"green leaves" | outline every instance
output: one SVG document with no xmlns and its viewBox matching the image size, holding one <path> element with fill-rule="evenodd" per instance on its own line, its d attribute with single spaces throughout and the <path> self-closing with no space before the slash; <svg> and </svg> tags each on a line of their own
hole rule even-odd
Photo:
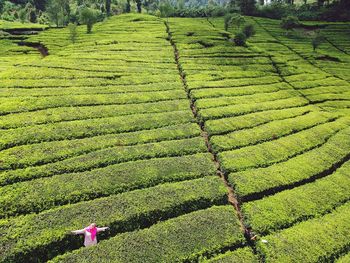
<svg viewBox="0 0 350 263">
<path fill-rule="evenodd" d="M 174 217 L 200 209 L 204 209 L 213 205 L 219 205 L 227 203 L 226 189 L 219 178 L 213 176 L 195 180 L 161 185 L 147 189 L 138 190 L 82 203 L 67 205 L 37 214 L 33 214 L 7 220 L 0 227 L 3 234 L 0 238 L 0 243 L 8 246 L 5 251 L 0 252 L 0 261 L 13 260 L 17 262 L 32 259 L 43 261 L 67 250 L 81 246 L 80 238 L 69 234 L 71 230 L 80 229 L 89 224 L 91 220 L 98 222 L 98 226 L 105 225 L 110 227 L 110 231 L 103 236 L 99 235 L 99 239 L 109 238 L 120 233 L 140 229 L 155 223 L 159 220 L 163 220 Z M 7 232 L 9 226 L 11 230 Z"/>
<path fill-rule="evenodd" d="M 82 249 L 56 258 L 51 262 L 81 262 L 82 259 L 88 257 L 90 262 L 173 262 L 180 260 L 196 261 L 199 257 L 219 252 L 223 248 L 237 245 L 244 241 L 244 238 L 233 210 L 232 206 L 215 206 L 208 209 L 198 211 L 159 223 L 149 228 L 133 232 L 122 234 L 101 243 L 97 246 L 90 249 Z"/>
<path fill-rule="evenodd" d="M 333 212 L 321 217 L 310 220 L 296 225 L 288 229 L 266 236 L 261 238 L 268 241 L 265 244 L 258 240 L 257 247 L 258 251 L 264 254 L 267 262 L 291 262 L 291 261 L 311 263 L 312 262 L 326 262 L 331 258 L 337 257 L 341 252 L 349 246 L 349 234 L 348 227 L 350 223 L 350 204 L 349 202 L 338 208 Z"/>
</svg>

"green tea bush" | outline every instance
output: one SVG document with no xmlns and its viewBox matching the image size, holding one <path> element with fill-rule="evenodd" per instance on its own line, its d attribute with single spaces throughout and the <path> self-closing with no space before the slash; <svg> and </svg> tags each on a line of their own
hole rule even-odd
<svg viewBox="0 0 350 263">
<path fill-rule="evenodd" d="M 350 129 L 344 129 L 333 136 L 324 144 L 312 150 L 306 152 L 290 159 L 284 162 L 278 163 L 268 167 L 234 173 L 229 175 L 229 180 L 234 186 L 239 197 L 254 196 L 254 194 L 269 190 L 278 189 L 279 187 L 283 187 L 294 184 L 301 181 L 310 179 L 314 176 L 330 169 L 345 158 L 348 154 L 348 149 L 350 145 Z"/>
<path fill-rule="evenodd" d="M 350 200 L 348 194 L 350 190 L 350 162 L 347 162 L 338 169 L 332 174 L 315 182 L 303 185 L 294 189 L 283 191 L 272 196 L 266 197 L 260 200 L 246 203 L 243 205 L 242 210 L 245 215 L 246 223 L 252 227 L 255 231 L 261 234 L 267 234 L 282 228 L 286 228 L 298 222 L 302 221 L 306 218 L 310 218 L 322 215 L 328 213 L 338 206 Z"/>
<path fill-rule="evenodd" d="M 160 185 L 147 189 L 137 190 L 104 198 L 100 198 L 87 202 L 67 205 L 37 214 L 33 214 L 6 220 L 0 225 L 0 229 L 4 230 L 11 225 L 11 233 L 17 237 L 9 239 L 10 233 L 3 235 L 0 239 L 0 243 L 6 243 L 7 249 L 0 254 L 0 262 L 11 261 L 15 262 L 28 261 L 45 261 L 58 254 L 80 247 L 81 239 L 70 234 L 71 229 L 78 229 L 94 220 L 101 225 L 108 225 L 110 229 L 108 234 L 98 235 L 101 239 L 125 232 L 137 230 L 148 226 L 162 220 L 174 217 L 197 210 L 207 208 L 213 205 L 222 205 L 227 203 L 226 189 L 219 178 L 213 176 L 195 180 Z M 47 235 L 47 229 L 52 230 Z M 33 233 L 33 224 L 36 228 Z M 35 223 L 40 221 L 40 224 Z"/>
<path fill-rule="evenodd" d="M 206 121 L 205 126 L 206 131 L 211 135 L 223 134 L 240 130 L 254 127 L 260 125 L 273 121 L 296 117 L 309 113 L 316 109 L 309 106 L 304 107 L 297 107 L 278 110 L 267 110 L 262 112 L 252 113 L 241 116 L 224 118 L 220 119 Z"/>
<path fill-rule="evenodd" d="M 283 18 L 282 19 L 281 24 L 281 28 L 286 30 L 287 32 L 299 26 L 300 24 L 299 19 L 297 17 L 293 16 L 288 16 Z"/>
<path fill-rule="evenodd" d="M 199 111 L 199 115 L 202 120 L 216 119 L 226 117 L 231 117 L 251 113 L 269 110 L 291 108 L 291 107 L 304 106 L 308 104 L 308 102 L 306 99 L 299 97 L 293 97 L 291 98 L 283 99 L 279 100 L 264 102 L 242 104 L 232 105 L 214 108 L 203 109 Z"/>
<path fill-rule="evenodd" d="M 332 120 L 336 117 L 331 114 L 309 113 L 309 114 L 298 117 L 288 119 L 280 120 L 273 121 L 266 124 L 260 125 L 251 129 L 246 129 L 219 136 L 212 136 L 210 140 L 215 151 L 222 151 L 234 149 L 259 143 L 270 140 L 272 140 L 316 126 Z"/>
<path fill-rule="evenodd" d="M 348 202 L 334 211 L 324 216 L 303 222 L 292 227 L 267 236 L 262 237 L 262 239 L 267 240 L 267 243 L 258 242 L 257 247 L 258 251 L 265 255 L 266 261 L 271 262 L 275 262 L 302 261 L 307 263 L 315 262 L 319 262 L 321 259 L 326 262 L 331 260 L 336 257 L 346 249 L 349 245 L 349 240 L 348 227 L 350 223 L 350 203 Z"/>
<path fill-rule="evenodd" d="M 56 206 L 80 202 L 142 188 L 154 186 L 162 183 L 180 181 L 194 179 L 216 174 L 216 170 L 211 158 L 210 154 L 197 154 L 179 157 L 161 158 L 131 162 L 113 165 L 107 167 L 79 173 L 58 175 L 48 178 L 42 178 L 3 187 L 0 190 L 1 217 L 3 218 L 16 215 L 42 211 L 53 208 Z"/>
<path fill-rule="evenodd" d="M 251 168 L 265 167 L 277 163 L 285 161 L 293 157 L 320 146 L 327 142 L 332 136 L 342 129 L 346 128 L 347 122 L 345 118 L 336 122 L 331 122 L 319 125 L 315 127 L 275 140 L 231 151 L 227 151 L 219 153 L 218 156 L 224 169 L 230 172 L 244 170 Z"/>
<path fill-rule="evenodd" d="M 224 254 L 219 255 L 213 258 L 208 260 L 204 260 L 203 263 L 230 263 L 234 262 L 247 263 L 255 263 L 259 262 L 257 257 L 253 252 L 251 248 L 247 247 L 243 248 L 239 248 L 233 251 L 230 251 Z"/>
<path fill-rule="evenodd" d="M 234 43 L 238 46 L 246 46 L 246 40 L 247 38 L 245 34 L 241 32 L 240 32 L 236 34 L 233 39 Z"/>
<path fill-rule="evenodd" d="M 242 30 L 242 34 L 243 32 L 247 38 L 247 39 L 255 35 L 256 33 L 256 32 L 255 28 L 253 24 L 248 24 L 244 26 Z"/>
<path fill-rule="evenodd" d="M 215 206 L 211 208 L 195 212 L 162 222 L 149 228 L 133 232 L 122 234 L 103 242 L 91 249 L 82 249 L 56 258 L 51 262 L 81 262 L 82 259 L 88 257 L 90 262 L 110 262 L 111 260 L 115 262 L 157 262 L 161 259 L 167 262 L 174 262 L 180 258 L 187 261 L 196 261 L 200 257 L 217 253 L 224 247 L 237 245 L 243 242 L 244 238 L 239 226 L 239 223 L 234 214 L 231 206 Z"/>
</svg>

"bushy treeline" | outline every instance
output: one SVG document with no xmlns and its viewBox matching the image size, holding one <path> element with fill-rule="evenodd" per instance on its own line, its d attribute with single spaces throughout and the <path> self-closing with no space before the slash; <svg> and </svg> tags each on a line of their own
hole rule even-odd
<svg viewBox="0 0 350 263">
<path fill-rule="evenodd" d="M 291 15 L 295 16 L 302 20 L 350 21 L 350 1 L 346 0 L 338 0 L 328 1 L 320 0 L 308 4 L 308 0 L 304 0 L 302 5 L 295 4 L 293 0 L 273 0 L 267 5 L 264 0 L 96 0 L 98 1 L 89 0 L 0 0 L 0 19 L 12 21 L 30 22 L 54 25 L 59 26 L 65 26 L 71 23 L 78 23 L 85 24 L 92 23 L 103 20 L 106 16 L 113 14 L 128 13 L 133 11 L 141 13 L 142 12 L 164 17 L 210 17 L 223 16 L 228 13 L 239 12 L 245 15 L 251 15 L 279 19 Z"/>
<path fill-rule="evenodd" d="M 84 16 L 88 9 L 91 13 L 90 15 L 96 20 L 101 20 L 112 13 L 122 13 L 121 7 L 117 1 L 107 0 L 99 0 L 97 1 L 87 0 L 16 0 L 12 1 L 0 0 L 0 19 L 12 21 L 16 21 L 38 23 L 60 26 L 65 26 L 69 23 L 79 23 L 80 16 Z"/>
<path fill-rule="evenodd" d="M 350 21 L 350 1 L 346 0 L 324 1 L 318 1 L 313 3 L 309 3 L 305 0 L 302 5 L 297 5 L 286 3 L 282 1 L 273 1 L 272 4 L 261 6 L 256 9 L 253 13 L 253 15 L 271 18 L 276 19 L 280 19 L 289 15 L 297 16 L 301 20 L 315 20 L 338 21 Z"/>
</svg>

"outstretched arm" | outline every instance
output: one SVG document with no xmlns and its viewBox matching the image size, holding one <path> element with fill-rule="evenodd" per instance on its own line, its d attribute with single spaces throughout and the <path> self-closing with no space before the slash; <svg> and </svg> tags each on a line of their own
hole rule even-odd
<svg viewBox="0 0 350 263">
<path fill-rule="evenodd" d="M 79 230 L 72 231 L 70 232 L 77 235 L 78 234 L 84 234 L 85 229 L 84 231 L 84 229 L 81 229 Z"/>
<path fill-rule="evenodd" d="M 97 232 L 105 231 L 106 230 L 110 228 L 108 227 L 100 227 L 102 228 L 97 228 Z"/>
</svg>

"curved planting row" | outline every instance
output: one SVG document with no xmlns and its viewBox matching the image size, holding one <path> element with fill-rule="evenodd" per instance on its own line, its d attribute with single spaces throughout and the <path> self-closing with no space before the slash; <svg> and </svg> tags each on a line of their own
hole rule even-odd
<svg viewBox="0 0 350 263">
<path fill-rule="evenodd" d="M 284 41 L 287 37 L 279 28 L 278 21 L 246 17 L 246 22 L 254 25 L 257 32 L 248 42 L 246 47 L 235 46 L 223 36 L 232 37 L 238 30 L 236 26 L 229 27 L 229 32 L 223 31 L 224 25 L 222 18 L 206 20 L 174 19 L 170 20 L 170 29 L 179 54 L 179 61 L 185 77 L 185 83 L 195 107 L 197 116 L 208 135 L 210 148 L 220 164 L 220 168 L 237 199 L 239 212 L 245 229 L 248 245 L 255 243 L 252 247 L 235 249 L 212 258 L 208 262 L 305 262 L 330 262 L 345 253 L 349 249 L 348 234 L 344 232 L 348 223 L 341 221 L 347 216 L 342 213 L 350 200 L 349 191 L 349 120 L 342 110 L 323 111 L 325 103 L 333 102 L 339 108 L 346 107 L 349 89 L 347 82 L 306 58 L 307 49 L 294 50 L 295 47 Z M 323 245 L 314 245 L 313 236 L 321 244 L 329 245 L 323 250 Z M 314 223 L 319 225 L 321 234 L 317 232 L 317 227 L 308 228 Z"/>
<path fill-rule="evenodd" d="M 82 228 L 92 222 L 110 227 L 109 231 L 99 235 L 101 249 L 105 246 L 103 258 L 108 262 L 110 257 L 114 258 L 111 247 L 120 246 L 125 253 L 118 253 L 122 262 L 138 261 L 138 257 L 148 260 L 194 260 L 213 256 L 234 247 L 246 246 L 240 223 L 232 206 L 228 205 L 228 191 L 221 179 L 216 176 L 217 169 L 190 108 L 190 103 L 180 78 L 172 46 L 167 40 L 168 36 L 163 22 L 158 18 L 146 15 L 122 15 L 97 24 L 92 34 L 86 34 L 83 26 L 78 28 L 78 38 L 75 44 L 70 43 L 67 29 L 50 29 L 30 39 L 34 42 L 40 41 L 50 50 L 46 58 L 19 63 L 0 72 L 0 191 L 0 262 L 45 262 L 62 254 L 67 258 L 74 255 L 80 263 L 82 238 L 70 234 L 71 230 Z M 158 242 L 157 250 L 149 253 L 154 247 L 154 242 Z M 101 261 L 100 254 L 95 260 Z M 138 242 L 144 236 L 144 242 Z M 139 243 L 139 249 L 133 245 Z M 72 254 L 66 252 L 78 250 Z"/>
</svg>

